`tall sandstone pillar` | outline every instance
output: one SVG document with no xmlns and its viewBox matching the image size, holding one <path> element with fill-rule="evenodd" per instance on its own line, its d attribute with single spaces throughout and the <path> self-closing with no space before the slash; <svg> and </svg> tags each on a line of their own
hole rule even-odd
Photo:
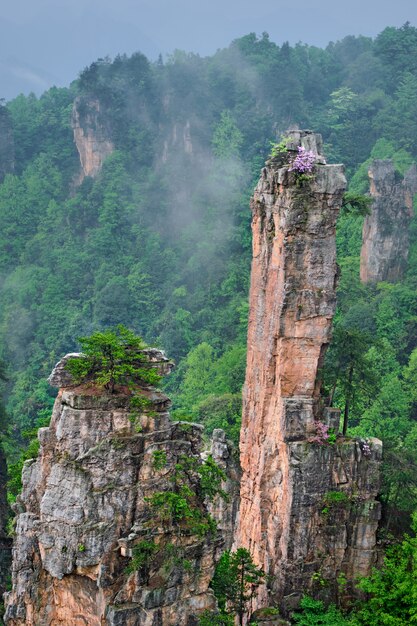
<svg viewBox="0 0 417 626">
<path fill-rule="evenodd" d="M 413 213 L 413 196 L 417 191 L 417 172 L 415 164 L 410 168 L 402 180 L 396 172 L 392 160 L 374 160 L 369 171 L 370 185 L 370 193 L 373 200 L 371 212 L 365 219 L 363 229 L 360 268 L 360 275 L 362 283 L 374 283 L 382 281 L 396 282 L 402 278 L 407 266 L 409 247 L 409 228 Z"/>
<path fill-rule="evenodd" d="M 283 602 L 284 608 L 296 603 L 302 592 L 312 588 L 320 578 L 334 596 L 337 576 L 342 572 L 349 578 L 358 573 L 367 573 L 374 557 L 375 533 L 380 509 L 374 499 L 378 489 L 378 461 L 381 451 L 378 440 L 371 442 L 371 455 L 365 458 L 360 442 L 339 438 L 335 445 L 314 442 L 318 421 L 338 430 L 338 410 L 321 408 L 319 372 L 330 336 L 336 301 L 335 293 L 337 272 L 335 237 L 335 226 L 346 184 L 342 165 L 326 165 L 323 155 L 321 137 L 308 131 L 291 131 L 288 144 L 290 159 L 300 145 L 316 154 L 316 162 L 311 180 L 301 183 L 282 158 L 270 159 L 263 170 L 252 200 L 253 257 L 251 276 L 247 368 L 244 390 L 243 419 L 240 442 L 242 471 L 240 511 L 235 546 L 248 547 L 256 561 L 269 575 L 270 584 L 259 592 L 257 607 L 272 601 Z M 326 508 L 326 498 L 336 491 L 343 491 L 343 506 Z"/>
</svg>

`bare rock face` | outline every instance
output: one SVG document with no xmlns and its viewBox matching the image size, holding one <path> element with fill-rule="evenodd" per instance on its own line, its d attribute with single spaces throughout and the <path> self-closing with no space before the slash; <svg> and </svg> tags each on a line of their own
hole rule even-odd
<svg viewBox="0 0 417 626">
<path fill-rule="evenodd" d="M 312 588 L 321 577 L 334 597 L 338 573 L 344 573 L 350 581 L 354 575 L 368 573 L 374 557 L 375 535 L 380 506 L 375 501 L 379 483 L 380 442 L 372 443 L 370 456 L 365 457 L 358 442 L 340 439 L 333 446 L 315 442 L 318 422 L 326 423 L 337 431 L 339 415 L 334 409 L 321 410 L 319 372 L 330 336 L 336 302 L 335 291 L 337 274 L 335 240 L 335 225 L 346 183 L 342 165 L 326 165 L 321 152 L 321 137 L 307 131 L 290 132 L 290 153 L 267 162 L 252 199 L 253 260 L 251 277 L 247 367 L 244 391 L 243 416 L 240 445 L 242 470 L 240 511 L 235 545 L 248 548 L 256 561 L 271 577 L 269 585 L 260 590 L 257 602 L 258 608 L 279 601 L 288 609 L 297 604 L 302 592 Z M 316 156 L 312 179 L 303 182 L 285 161 L 293 160 L 297 146 L 313 151 Z M 344 506 L 329 508 L 325 503 L 340 498 Z"/>
<path fill-rule="evenodd" d="M 7 523 L 11 513 L 7 499 L 7 484 L 8 478 L 6 458 L 2 445 L 0 443 L 0 591 L 1 597 L 6 590 L 10 572 L 12 553 L 12 540 L 7 532 Z"/>
<path fill-rule="evenodd" d="M 413 212 L 413 196 L 417 191 L 417 170 L 414 164 L 402 179 L 396 172 L 392 160 L 375 160 L 369 170 L 370 184 L 370 192 L 373 199 L 371 214 L 365 218 L 363 229 L 360 270 L 361 281 L 365 283 L 375 283 L 381 281 L 395 282 L 401 279 L 407 266 L 409 246 L 409 227 Z"/>
<path fill-rule="evenodd" d="M 132 414 L 130 398 L 122 389 L 111 395 L 87 386 L 60 389 L 54 408 L 50 427 L 39 430 L 40 450 L 39 457 L 26 463 L 23 474 L 23 491 L 19 501 L 12 573 L 13 589 L 7 596 L 5 622 L 10 626 L 104 626 L 195 626 L 199 613 L 215 607 L 215 600 L 208 586 L 223 544 L 219 534 L 195 534 L 174 526 L 172 519 L 155 518 L 148 498 L 172 490 L 176 464 L 185 458 L 200 463 L 202 426 L 170 421 L 168 410 L 170 403 L 166 396 L 153 388 L 142 388 L 141 395 L 149 401 L 147 408 Z M 136 550 L 145 541 L 154 543 L 153 556 L 128 571 Z M 195 486 L 196 505 L 201 512 L 208 511 Z"/>
<path fill-rule="evenodd" d="M 225 432 L 221 429 L 215 429 L 212 436 L 211 445 L 209 452 L 218 467 L 222 469 L 226 477 L 222 484 L 222 489 L 227 497 L 225 498 L 217 496 L 213 502 L 208 504 L 210 513 L 216 521 L 219 530 L 223 539 L 225 550 L 230 550 L 232 547 L 239 505 L 240 480 L 241 474 L 240 467 L 233 444 L 227 440 Z"/>
<path fill-rule="evenodd" d="M 110 131 L 101 113 L 100 102 L 96 99 L 90 99 L 79 97 L 74 102 L 72 117 L 72 126 L 74 134 L 74 140 L 79 153 L 82 170 L 82 174 L 78 183 L 81 183 L 83 178 L 87 176 L 95 177 L 100 172 L 103 162 L 114 150 L 114 145 L 110 137 Z"/>
</svg>

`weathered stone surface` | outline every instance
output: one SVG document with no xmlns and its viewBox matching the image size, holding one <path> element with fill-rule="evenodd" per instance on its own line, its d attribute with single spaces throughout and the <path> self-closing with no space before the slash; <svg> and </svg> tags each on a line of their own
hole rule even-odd
<svg viewBox="0 0 417 626">
<path fill-rule="evenodd" d="M 267 608 L 257 610 L 252 614 L 250 623 L 256 624 L 260 624 L 263 626 L 290 626 L 290 623 L 286 620 L 279 616 L 277 609 L 273 607 L 265 607 Z"/>
<path fill-rule="evenodd" d="M 163 149 L 161 157 L 162 162 L 165 163 L 171 154 L 176 154 L 180 152 L 187 155 L 193 155 L 194 149 L 192 138 L 191 125 L 190 120 L 186 120 L 183 124 L 174 123 L 170 128 L 167 136 L 163 143 Z M 165 102 L 164 107 L 166 111 L 169 109 L 169 103 Z"/>
<path fill-rule="evenodd" d="M 102 116 L 100 102 L 96 99 L 77 97 L 74 103 L 72 117 L 72 126 L 74 134 L 74 139 L 80 158 L 82 173 L 78 182 L 80 184 L 85 176 L 95 177 L 100 172 L 103 162 L 114 150 L 114 145 L 111 139 L 111 134 L 104 117 Z"/>
<path fill-rule="evenodd" d="M 234 533 L 239 506 L 240 479 L 241 475 L 240 467 L 233 444 L 229 441 L 227 441 L 226 434 L 222 429 L 215 429 L 212 436 L 210 452 L 215 462 L 224 472 L 226 476 L 226 480 L 222 484 L 222 489 L 227 496 L 227 500 L 219 496 L 211 503 L 207 503 L 210 513 L 216 521 L 218 527 L 223 539 L 225 550 L 230 550 L 232 546 L 234 537 Z"/>
<path fill-rule="evenodd" d="M 373 199 L 370 215 L 366 216 L 363 228 L 360 271 L 361 280 L 365 283 L 373 283 L 381 281 L 395 282 L 401 279 L 407 266 L 409 246 L 409 227 L 413 212 L 413 196 L 417 191 L 417 170 L 414 164 L 402 179 L 396 172 L 392 160 L 375 160 L 369 170 L 370 184 L 370 192 Z"/>
<path fill-rule="evenodd" d="M 8 477 L 6 460 L 2 444 L 0 444 L 0 591 L 1 597 L 6 590 L 10 572 L 12 553 L 12 541 L 7 532 L 7 523 L 11 513 L 7 499 L 7 483 Z"/>
<path fill-rule="evenodd" d="M 257 600 L 258 607 L 281 602 L 286 611 L 298 602 L 303 591 L 311 590 L 318 575 L 329 581 L 327 588 L 334 591 L 338 574 L 343 571 L 350 580 L 358 574 L 367 573 L 374 557 L 375 533 L 379 511 L 375 498 L 377 493 L 380 444 L 373 442 L 371 458 L 362 456 L 359 442 L 339 440 L 334 446 L 311 443 L 318 419 L 336 428 L 339 415 L 333 410 L 321 411 L 318 374 L 331 333 L 331 325 L 336 303 L 336 275 L 335 225 L 346 183 L 342 165 L 326 165 L 321 152 L 321 137 L 300 131 L 290 132 L 289 146 L 294 150 L 300 144 L 318 154 L 313 179 L 300 186 L 294 173 L 279 159 L 269 161 L 263 171 L 252 200 L 253 257 L 251 278 L 247 365 L 240 446 L 242 471 L 240 510 L 235 545 L 249 548 L 256 562 L 272 577 L 269 586 L 260 590 Z M 337 490 L 346 493 L 345 508 L 327 516 L 323 514 L 326 493 Z"/>
<path fill-rule="evenodd" d="M 151 388 L 141 390 L 154 404 L 132 420 L 129 398 L 121 393 L 110 396 L 87 387 L 60 390 L 54 408 L 50 426 L 39 431 L 41 448 L 38 458 L 26 463 L 23 474 L 23 492 L 17 504 L 18 514 L 12 573 L 13 587 L 6 600 L 6 623 L 10 626 L 55 626 L 59 625 L 118 626 L 195 626 L 199 612 L 215 607 L 215 600 L 208 586 L 223 545 L 220 536 L 210 537 L 174 533 L 172 527 L 155 527 L 146 498 L 155 493 L 172 489 L 172 472 L 181 457 L 200 459 L 202 426 L 171 421 L 166 409 L 169 400 L 165 395 Z M 160 546 L 170 543 L 181 546 L 181 559 L 166 559 L 156 554 L 146 574 L 141 570 L 129 574 L 125 571 L 135 546 L 144 538 L 151 538 Z M 154 451 L 164 452 L 167 460 L 163 468 L 155 469 Z M 155 357 L 159 363 L 160 353 L 155 351 Z"/>
<path fill-rule="evenodd" d="M 70 373 L 66 370 L 66 365 L 69 359 L 77 358 L 81 356 L 81 353 L 68 353 L 55 365 L 48 379 L 48 383 L 53 387 L 58 388 L 71 386 L 74 382 L 72 377 Z"/>
</svg>

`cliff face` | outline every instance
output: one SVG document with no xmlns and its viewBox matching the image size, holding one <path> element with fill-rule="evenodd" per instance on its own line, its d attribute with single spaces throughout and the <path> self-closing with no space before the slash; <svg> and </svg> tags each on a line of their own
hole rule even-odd
<svg viewBox="0 0 417 626">
<path fill-rule="evenodd" d="M 316 154 L 313 179 L 302 183 L 281 159 L 272 159 L 263 170 L 252 200 L 253 259 L 251 277 L 247 367 L 244 391 L 243 419 L 240 442 L 242 471 L 240 513 L 235 545 L 247 547 L 271 577 L 270 587 L 259 592 L 258 604 L 284 600 L 284 606 L 296 601 L 302 590 L 311 589 L 319 578 L 323 578 L 334 596 L 337 576 L 341 571 L 350 577 L 368 572 L 374 557 L 375 535 L 379 510 L 375 499 L 378 489 L 378 464 L 381 452 L 379 441 L 372 442 L 370 456 L 365 457 L 358 442 L 339 439 L 336 445 L 313 443 L 319 423 L 325 422 L 337 431 L 339 416 L 336 410 L 320 408 L 318 374 L 331 333 L 331 325 L 336 303 L 335 292 L 337 272 L 335 242 L 335 225 L 346 182 L 341 165 L 326 165 L 321 153 L 321 137 L 308 132 L 293 131 L 288 146 L 294 150 L 299 144 Z M 340 498 L 344 505 L 333 508 L 326 505 L 327 499 Z M 340 491 L 342 496 L 333 496 L 334 491 Z"/>
<path fill-rule="evenodd" d="M 6 108 L 0 105 L 0 183 L 2 182 L 6 174 L 14 172 L 14 145 L 12 123 L 10 115 Z"/>
<path fill-rule="evenodd" d="M 110 138 L 110 131 L 105 122 L 104 117 L 101 113 L 100 102 L 96 99 L 89 99 L 78 97 L 74 103 L 72 117 L 72 126 L 74 134 L 74 140 L 79 154 L 82 171 L 79 182 L 80 183 L 85 176 L 95 177 L 100 171 L 104 161 L 114 150 L 114 145 Z"/>
<path fill-rule="evenodd" d="M 8 478 L 7 469 L 7 464 L 3 448 L 0 444 L 0 591 L 1 597 L 6 590 L 11 566 L 12 548 L 12 540 L 7 532 L 7 523 L 11 512 L 7 500 L 7 482 Z"/>
<path fill-rule="evenodd" d="M 50 427 L 41 429 L 39 435 L 41 446 L 38 458 L 26 464 L 23 476 L 23 491 L 19 505 L 12 575 L 13 589 L 6 599 L 6 624 L 13 626 L 101 625 L 122 626 L 195 626 L 199 612 L 214 607 L 215 601 L 208 587 L 223 542 L 218 535 L 190 532 L 162 515 L 154 517 L 149 497 L 172 490 L 177 463 L 200 461 L 202 427 L 192 424 L 171 422 L 168 414 L 169 401 L 165 394 L 146 387 L 141 392 L 151 403 L 145 411 L 132 415 L 129 396 L 122 392 L 111 395 L 83 386 L 61 389 L 56 400 Z M 207 511 L 205 503 L 199 498 L 192 474 L 188 487 L 195 490 L 195 504 L 201 512 Z M 59 368 L 50 380 L 56 384 L 67 381 Z M 139 548 L 139 560 L 131 572 L 129 567 Z M 158 351 L 152 351 L 153 360 L 158 360 Z M 145 557 L 151 541 L 150 558 Z"/>
<path fill-rule="evenodd" d="M 223 550 L 229 550 L 232 548 L 239 505 L 240 479 L 241 475 L 239 462 L 234 455 L 235 451 L 231 443 L 227 441 L 225 432 L 221 429 L 214 429 L 212 437 L 210 453 L 217 466 L 222 469 L 226 477 L 222 484 L 222 489 L 227 497 L 225 498 L 218 496 L 208 506 L 210 513 L 216 521 L 223 540 Z"/>
<path fill-rule="evenodd" d="M 402 278 L 407 265 L 409 246 L 409 227 L 413 212 L 413 196 L 417 191 L 417 172 L 415 164 L 410 168 L 402 181 L 396 173 L 392 160 L 375 160 L 369 170 L 370 184 L 370 192 L 373 199 L 371 214 L 366 217 L 364 222 L 361 253 L 360 276 L 363 283 L 384 281 L 395 282 Z"/>
</svg>

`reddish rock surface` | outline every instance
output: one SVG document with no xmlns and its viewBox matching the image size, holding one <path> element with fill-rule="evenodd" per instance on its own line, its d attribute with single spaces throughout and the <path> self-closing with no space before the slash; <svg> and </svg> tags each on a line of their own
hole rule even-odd
<svg viewBox="0 0 417 626">
<path fill-rule="evenodd" d="M 83 177 L 88 176 L 95 177 L 100 172 L 103 162 L 114 150 L 114 145 L 110 138 L 110 132 L 102 114 L 99 101 L 95 99 L 89 99 L 78 97 L 74 103 L 72 117 L 72 126 L 74 134 L 74 140 L 79 154 L 82 171 L 77 184 L 82 183 Z"/>
<path fill-rule="evenodd" d="M 409 249 L 409 227 L 413 213 L 413 196 L 417 191 L 417 174 L 416 165 L 412 166 L 403 179 L 396 173 L 393 162 L 389 160 L 375 160 L 369 170 L 370 186 L 370 192 L 373 199 L 370 215 L 366 216 L 363 229 L 360 269 L 361 281 L 365 283 L 374 283 L 382 281 L 395 282 L 401 279 L 406 269 Z"/>
<path fill-rule="evenodd" d="M 368 572 L 372 559 L 379 508 L 374 499 L 378 489 L 378 459 L 380 455 L 380 442 L 372 443 L 372 458 L 364 458 L 358 442 L 344 442 L 330 447 L 308 442 L 316 429 L 316 419 L 326 421 L 337 429 L 338 415 L 334 410 L 320 411 L 318 374 L 331 333 L 331 326 L 336 304 L 335 292 L 337 271 L 335 241 L 335 225 L 346 183 L 342 165 L 326 165 L 321 153 L 321 137 L 310 132 L 294 131 L 288 145 L 293 149 L 300 145 L 316 153 L 315 177 L 300 185 L 294 173 L 279 159 L 271 159 L 264 168 L 252 200 L 253 259 L 251 277 L 247 369 L 244 390 L 243 419 L 240 444 L 242 469 L 240 514 L 235 545 L 247 547 L 257 561 L 272 578 L 268 589 L 260 590 L 257 606 L 284 600 L 284 606 L 299 598 L 301 592 L 312 587 L 315 573 L 326 578 L 330 589 L 341 570 L 350 576 Z M 345 491 L 348 504 L 343 512 L 339 510 L 336 528 L 322 514 L 326 493 L 335 490 Z M 372 515 L 355 514 L 354 498 L 372 505 Z"/>
</svg>

